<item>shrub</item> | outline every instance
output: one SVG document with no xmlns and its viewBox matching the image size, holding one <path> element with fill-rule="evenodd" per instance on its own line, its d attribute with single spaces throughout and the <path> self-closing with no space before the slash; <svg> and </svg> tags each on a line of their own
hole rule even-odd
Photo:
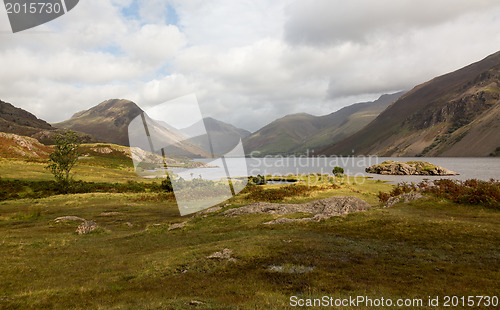
<svg viewBox="0 0 500 310">
<path fill-rule="evenodd" d="M 252 200 L 261 201 L 277 202 L 282 200 L 287 197 L 302 196 L 307 196 L 313 191 L 319 188 L 315 186 L 297 185 L 289 185 L 278 188 L 272 189 L 262 189 L 262 187 L 258 187 L 252 188 L 252 191 L 248 194 L 247 198 Z"/>
<path fill-rule="evenodd" d="M 263 185 L 267 184 L 267 181 L 265 177 L 259 174 L 260 175 L 254 176 L 250 176 L 248 179 L 248 183 L 252 185 Z"/>
<path fill-rule="evenodd" d="M 161 186 L 160 186 L 163 191 L 168 192 L 173 192 L 173 187 L 169 176 L 167 176 L 167 178 L 162 180 L 161 182 Z"/>
<path fill-rule="evenodd" d="M 333 175 L 338 176 L 342 176 L 344 173 L 344 169 L 342 167 L 336 166 L 335 166 L 332 171 Z"/>
<path fill-rule="evenodd" d="M 417 184 L 400 183 L 389 193 L 385 193 L 379 192 L 378 197 L 381 202 L 385 202 L 391 197 L 414 191 L 420 191 L 434 195 L 438 197 L 445 198 L 457 203 L 463 203 L 475 205 L 481 205 L 490 208 L 500 209 L 500 182 L 495 180 L 485 181 L 471 179 L 464 181 L 448 179 L 442 179 L 431 182 L 424 181 Z"/>
<path fill-rule="evenodd" d="M 55 138 L 56 143 L 54 151 L 49 156 L 49 163 L 46 167 L 46 169 L 50 170 L 59 184 L 61 188 L 67 190 L 71 182 L 70 172 L 78 160 L 79 154 L 78 150 L 80 143 L 79 139 L 73 131 L 69 131 L 62 135 L 56 135 Z"/>
</svg>

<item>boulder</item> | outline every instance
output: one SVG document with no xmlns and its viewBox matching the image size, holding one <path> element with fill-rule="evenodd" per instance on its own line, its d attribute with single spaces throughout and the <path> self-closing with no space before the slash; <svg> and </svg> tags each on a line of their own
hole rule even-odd
<svg viewBox="0 0 500 310">
<path fill-rule="evenodd" d="M 387 201 L 385 207 L 391 207 L 400 202 L 408 203 L 408 202 L 419 199 L 424 197 L 421 193 L 417 192 L 412 192 L 408 193 L 405 193 L 394 197 L 390 197 Z"/>
<path fill-rule="evenodd" d="M 231 262 L 237 262 L 237 260 L 236 259 L 232 257 L 233 251 L 227 248 L 226 248 L 221 251 L 212 253 L 212 254 L 206 257 L 209 259 L 220 259 L 227 260 Z"/>
<path fill-rule="evenodd" d="M 90 220 L 89 221 L 85 220 L 77 227 L 76 233 L 80 234 L 78 235 L 87 234 L 97 229 L 98 227 L 98 226 L 94 221 Z"/>
<path fill-rule="evenodd" d="M 222 213 L 226 216 L 237 216 L 242 214 L 259 213 L 264 213 L 278 215 L 283 215 L 297 213 L 309 213 L 313 214 L 313 217 L 303 218 L 298 219 L 280 218 L 263 224 L 276 224 L 301 221 L 309 221 L 318 222 L 335 216 L 339 216 L 355 212 L 368 210 L 371 206 L 365 201 L 356 197 L 344 197 L 341 196 L 322 199 L 302 204 L 285 204 L 267 203 L 261 202 L 252 204 L 238 208 L 230 209 Z"/>
<path fill-rule="evenodd" d="M 187 221 L 183 222 L 177 223 L 175 223 L 169 226 L 168 231 L 169 231 L 182 228 L 187 224 Z"/>
</svg>

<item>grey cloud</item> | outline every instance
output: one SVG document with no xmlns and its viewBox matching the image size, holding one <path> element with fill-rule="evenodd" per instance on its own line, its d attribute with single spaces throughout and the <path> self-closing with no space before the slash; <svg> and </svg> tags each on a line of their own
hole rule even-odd
<svg viewBox="0 0 500 310">
<path fill-rule="evenodd" d="M 422 0 L 418 1 L 410 0 L 351 0 L 347 1 L 337 0 L 313 0 L 309 1 L 297 1 L 288 7 L 288 17 L 285 27 L 285 40 L 291 44 L 305 44 L 322 46 L 332 44 L 338 44 L 346 41 L 361 42 L 366 42 L 374 37 L 388 33 L 397 34 L 402 34 L 416 28 L 429 27 L 447 22 L 465 14 L 486 10 L 499 5 L 498 1 L 492 0 L 471 1 L 467 0 Z"/>
</svg>

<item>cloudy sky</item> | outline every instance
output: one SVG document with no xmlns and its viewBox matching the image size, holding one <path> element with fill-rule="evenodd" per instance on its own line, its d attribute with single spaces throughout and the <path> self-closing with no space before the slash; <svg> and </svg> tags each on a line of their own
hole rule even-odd
<svg viewBox="0 0 500 310">
<path fill-rule="evenodd" d="M 131 99 L 144 109 L 187 94 L 195 93 L 204 114 L 253 131 L 275 119 L 291 113 L 305 112 L 316 115 L 328 114 L 352 103 L 375 99 L 382 94 L 411 88 L 438 75 L 455 70 L 500 50 L 500 2 L 496 0 L 297 0 L 82 0 L 74 9 L 62 17 L 39 27 L 12 34 L 4 6 L 0 10 L 0 99 L 25 109 L 50 122 L 58 122 L 69 118 L 75 112 L 86 109 L 110 98 Z"/>
</svg>

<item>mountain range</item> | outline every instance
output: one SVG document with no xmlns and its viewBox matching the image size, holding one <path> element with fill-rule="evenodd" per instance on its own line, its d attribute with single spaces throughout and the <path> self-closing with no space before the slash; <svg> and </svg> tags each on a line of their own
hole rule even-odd
<svg viewBox="0 0 500 310">
<path fill-rule="evenodd" d="M 186 128 L 177 129 L 161 121 L 146 118 L 151 132 L 172 145 L 171 152 L 176 155 L 191 157 L 219 156 L 229 151 L 242 139 L 246 154 L 263 155 L 286 155 L 303 154 L 316 155 L 366 155 L 373 154 L 381 156 L 484 156 L 500 154 L 500 51 L 480 61 L 453 72 L 435 78 L 419 85 L 409 91 L 385 95 L 374 101 L 354 104 L 327 115 L 319 116 L 304 113 L 288 115 L 274 121 L 253 133 L 212 118 L 207 118 Z M 45 144 L 52 144 L 54 135 L 68 129 L 77 131 L 84 142 L 105 142 L 128 146 L 130 133 L 129 124 L 143 112 L 134 102 L 123 99 L 109 99 L 87 110 L 76 113 L 68 120 L 51 125 L 30 113 L 0 100 L 0 132 L 32 137 Z M 209 135 L 199 135 L 204 128 Z"/>
<path fill-rule="evenodd" d="M 154 133 L 156 140 L 168 145 L 166 150 L 170 155 L 192 157 L 211 157 L 212 151 L 218 155 L 224 154 L 236 145 L 238 141 L 250 133 L 245 130 L 237 128 L 229 124 L 210 118 L 203 119 L 203 124 L 210 135 L 213 149 L 209 147 L 207 135 L 193 137 L 194 133 L 205 132 L 205 130 L 199 130 L 201 126 L 201 121 L 183 129 L 177 129 L 162 121 L 146 117 L 150 135 Z M 99 141 L 112 143 L 120 145 L 129 146 L 129 138 L 131 137 L 140 144 L 145 141 L 141 135 L 143 127 L 142 122 L 135 128 L 129 127 L 130 123 L 144 111 L 132 101 L 123 99 L 109 99 L 87 110 L 76 113 L 68 120 L 52 125 L 55 127 L 79 131 L 92 135 Z M 141 146 L 148 149 L 147 145 Z"/>
<path fill-rule="evenodd" d="M 373 120 L 386 108 L 393 102 L 405 93 L 399 92 L 397 93 L 383 95 L 375 101 L 359 103 L 348 106 L 330 114 L 322 116 L 315 116 L 304 113 L 288 115 L 272 122 L 243 140 L 246 153 L 260 156 L 266 155 L 312 154 L 313 150 L 318 150 L 331 144 L 339 141 L 357 132 Z"/>
<path fill-rule="evenodd" d="M 417 86 L 397 100 L 362 130 L 342 141 L 333 144 L 321 150 L 322 154 L 350 155 L 354 153 L 359 155 L 375 154 L 381 156 L 460 156 L 467 157 L 492 155 L 500 146 L 500 51 L 480 61 L 453 72 L 435 78 Z"/>
</svg>

